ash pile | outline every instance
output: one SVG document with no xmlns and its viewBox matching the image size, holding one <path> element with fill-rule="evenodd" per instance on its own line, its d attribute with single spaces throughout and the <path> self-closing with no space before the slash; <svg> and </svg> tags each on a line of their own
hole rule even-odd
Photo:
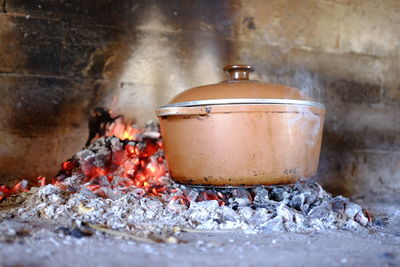
<svg viewBox="0 0 400 267">
<path fill-rule="evenodd" d="M 230 188 L 222 189 L 199 187 L 192 187 L 176 184 L 169 178 L 162 148 L 158 125 L 151 123 L 138 132 L 134 140 L 122 140 L 114 136 L 99 138 L 89 147 L 80 151 L 70 159 L 63 163 L 61 170 L 51 184 L 32 188 L 27 192 L 7 198 L 6 202 L 18 202 L 20 206 L 8 210 L 1 216 L 25 219 L 37 219 L 69 225 L 79 222 L 84 222 L 110 229 L 126 231 L 143 227 L 154 229 L 174 228 L 185 229 L 219 231 L 240 230 L 248 233 L 267 232 L 303 232 L 333 230 L 368 231 L 371 219 L 367 212 L 358 205 L 341 196 L 333 197 L 318 184 L 302 181 L 293 185 L 271 186 L 259 186 L 251 188 Z"/>
<path fill-rule="evenodd" d="M 37 218 L 59 222 L 72 222 L 76 220 L 102 225 L 112 229 L 122 229 L 140 226 L 149 226 L 160 229 L 166 226 L 208 230 L 242 230 L 248 232 L 277 232 L 281 231 L 300 232 L 331 230 L 342 230 L 365 231 L 369 223 L 369 219 L 360 206 L 353 203 L 343 197 L 333 197 L 325 191 L 316 183 L 298 183 L 291 186 L 279 186 L 259 187 L 252 189 L 237 189 L 213 190 L 201 188 L 190 188 L 180 185 L 171 184 L 166 193 L 160 196 L 141 195 L 134 192 L 122 194 L 112 199 L 99 197 L 89 194 L 84 190 L 72 194 L 54 185 L 49 185 L 39 188 L 33 188 L 17 198 L 24 198 L 22 205 L 16 209 L 8 211 L 9 215 L 23 219 Z M 217 199 L 205 200 L 205 194 L 209 199 L 211 194 L 224 196 Z M 188 201 L 180 201 L 184 195 Z"/>
</svg>

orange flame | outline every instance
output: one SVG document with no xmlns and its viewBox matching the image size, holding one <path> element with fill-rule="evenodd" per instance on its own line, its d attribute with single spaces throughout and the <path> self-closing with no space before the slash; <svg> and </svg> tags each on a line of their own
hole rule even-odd
<svg viewBox="0 0 400 267">
<path fill-rule="evenodd" d="M 83 185 L 97 195 L 103 197 L 107 197 L 109 192 L 116 190 L 124 193 L 141 188 L 148 194 L 153 195 L 158 195 L 162 193 L 166 190 L 164 177 L 168 175 L 166 165 L 164 159 L 159 152 L 162 148 L 162 141 L 153 137 L 144 137 L 140 135 L 144 131 L 124 124 L 122 119 L 117 119 L 109 128 L 107 132 L 107 136 L 115 136 L 122 140 L 131 140 L 135 142 L 124 144 L 123 149 L 112 150 L 111 157 L 105 162 L 105 166 L 99 167 L 89 160 L 85 161 L 74 158 L 69 159 L 61 164 L 61 170 L 56 178 L 51 181 L 52 184 L 66 190 L 69 186 L 62 180 L 74 174 L 85 175 L 81 185 Z M 0 186 L 0 200 L 11 195 L 28 190 L 28 181 L 22 180 L 12 188 L 4 186 Z M 40 175 L 37 179 L 37 183 L 40 187 L 46 185 L 46 178 Z"/>
<path fill-rule="evenodd" d="M 127 124 L 124 124 L 123 119 L 119 118 L 112 124 L 108 130 L 107 135 L 110 136 L 115 136 L 122 140 L 136 140 L 137 136 L 137 135 L 140 131 L 137 129 Z"/>
<path fill-rule="evenodd" d="M 5 198 L 10 196 L 16 194 L 23 192 L 27 192 L 28 190 L 28 181 L 26 180 L 22 180 L 12 187 L 4 186 L 5 185 L 0 186 L 0 201 Z"/>
</svg>

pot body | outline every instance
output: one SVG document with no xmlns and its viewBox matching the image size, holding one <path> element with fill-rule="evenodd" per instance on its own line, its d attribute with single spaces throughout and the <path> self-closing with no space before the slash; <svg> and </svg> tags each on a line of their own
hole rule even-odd
<svg viewBox="0 0 400 267">
<path fill-rule="evenodd" d="M 175 107 L 158 111 L 165 152 L 170 174 L 175 181 L 185 184 L 221 186 L 249 186 L 261 184 L 266 185 L 292 183 L 302 178 L 310 177 L 316 174 L 319 159 L 325 110 L 314 106 L 278 104 L 270 105 L 255 104 L 232 105 L 189 107 Z"/>
</svg>

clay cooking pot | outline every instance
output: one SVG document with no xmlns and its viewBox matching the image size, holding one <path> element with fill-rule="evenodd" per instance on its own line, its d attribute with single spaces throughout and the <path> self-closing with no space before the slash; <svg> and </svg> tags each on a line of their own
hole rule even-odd
<svg viewBox="0 0 400 267">
<path fill-rule="evenodd" d="M 229 80 L 214 84 L 192 88 L 179 94 L 168 104 L 157 109 L 156 113 L 159 118 L 166 156 L 170 174 L 175 181 L 184 184 L 222 186 L 249 186 L 259 184 L 265 185 L 293 183 L 301 178 L 311 177 L 316 174 L 319 159 L 325 110 L 324 105 L 314 101 L 295 88 L 277 84 L 269 84 L 249 79 L 249 73 L 253 71 L 253 67 L 246 65 L 230 65 L 223 68 L 231 75 Z"/>
</svg>

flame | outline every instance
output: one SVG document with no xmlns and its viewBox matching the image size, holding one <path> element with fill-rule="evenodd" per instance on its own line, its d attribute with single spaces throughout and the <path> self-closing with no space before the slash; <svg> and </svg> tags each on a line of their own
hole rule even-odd
<svg viewBox="0 0 400 267">
<path fill-rule="evenodd" d="M 62 164 L 62 169 L 67 177 L 74 173 L 81 173 L 86 177 L 84 181 L 87 185 L 86 187 L 95 194 L 102 197 L 107 197 L 107 191 L 114 190 L 126 193 L 139 188 L 144 190 L 148 195 L 161 195 L 165 190 L 164 177 L 168 176 L 165 160 L 160 153 L 162 150 L 162 143 L 159 137 L 142 137 L 144 129 L 138 129 L 123 123 L 122 119 L 117 119 L 109 128 L 107 132 L 107 136 L 115 136 L 122 140 L 132 140 L 127 144 L 123 143 L 122 149 L 116 148 L 111 148 L 112 154 L 106 166 L 102 167 L 94 166 L 93 161 L 88 161 L 78 162 L 69 160 Z M 55 180 L 54 184 L 58 185 L 62 185 Z M 105 176 L 106 179 L 100 178 Z"/>
<path fill-rule="evenodd" d="M 140 132 L 139 129 L 133 127 L 129 125 L 124 123 L 122 118 L 119 118 L 110 126 L 107 132 L 108 137 L 109 136 L 115 136 L 122 140 L 137 140 L 137 136 Z"/>
<path fill-rule="evenodd" d="M 138 129 L 125 124 L 120 118 L 108 128 L 107 136 L 115 136 L 122 140 L 130 140 L 130 142 L 120 142 L 116 144 L 109 142 L 108 147 L 109 154 L 102 160 L 103 164 L 95 164 L 94 158 L 81 158 L 75 156 L 61 164 L 61 169 L 55 178 L 51 180 L 51 183 L 63 190 L 75 190 L 76 193 L 84 187 L 100 197 L 107 198 L 113 197 L 113 194 L 127 193 L 131 192 L 138 196 L 148 195 L 161 197 L 167 191 L 176 195 L 168 200 L 189 206 L 191 201 L 217 200 L 220 205 L 224 205 L 227 199 L 221 193 L 217 194 L 211 191 L 203 192 L 197 197 L 189 197 L 181 190 L 168 187 L 169 177 L 167 166 L 163 154 L 163 145 L 159 133 L 155 130 L 157 127 Z M 27 180 L 22 180 L 13 187 L 0 186 L 0 201 L 9 196 L 22 192 L 27 191 L 29 187 Z M 71 187 L 65 179 L 72 176 L 77 177 L 83 177 L 78 184 Z M 46 178 L 40 175 L 37 179 L 37 185 L 42 186 L 46 185 Z"/>
<path fill-rule="evenodd" d="M 145 193 L 152 195 L 161 195 L 165 190 L 165 182 L 163 178 L 168 176 L 167 169 L 164 158 L 159 154 L 162 150 L 162 143 L 159 137 L 144 137 L 140 135 L 146 130 L 142 129 L 138 129 L 123 123 L 123 119 L 117 119 L 109 128 L 107 132 L 107 136 L 115 136 L 122 140 L 132 140 L 127 144 L 121 142 L 122 147 L 110 148 L 111 154 L 110 158 L 105 160 L 105 165 L 100 167 L 95 165 L 93 160 L 84 160 L 74 157 L 66 161 L 61 164 L 61 169 L 56 178 L 52 179 L 51 184 L 66 190 L 69 186 L 62 180 L 75 174 L 83 175 L 82 185 L 100 197 L 108 197 L 111 191 L 115 190 L 119 192 L 127 193 L 139 189 L 143 189 Z M 22 180 L 13 187 L 0 186 L 0 200 L 14 194 L 28 190 L 28 181 Z M 37 179 L 38 186 L 42 186 L 46 185 L 46 178 L 40 175 Z"/>
</svg>

